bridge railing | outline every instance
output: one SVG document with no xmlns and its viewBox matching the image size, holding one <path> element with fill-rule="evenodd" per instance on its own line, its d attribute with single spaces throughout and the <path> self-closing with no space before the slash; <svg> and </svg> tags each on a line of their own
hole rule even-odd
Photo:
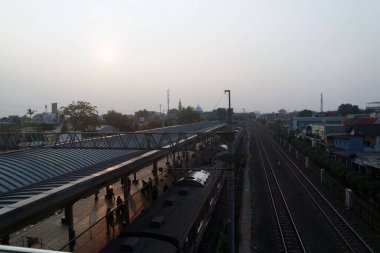
<svg viewBox="0 0 380 253">
<path fill-rule="evenodd" d="M 0 133 L 0 148 L 5 149 L 45 148 L 56 148 L 99 149 L 113 149 L 136 150 L 154 150 L 169 149 L 182 143 L 192 141 L 197 141 L 200 139 L 204 139 L 212 134 L 208 132 L 180 132 L 174 133 L 156 132 L 120 133 L 77 132 L 69 133 L 42 133 L 38 132 L 32 133 L 8 133 Z"/>
</svg>

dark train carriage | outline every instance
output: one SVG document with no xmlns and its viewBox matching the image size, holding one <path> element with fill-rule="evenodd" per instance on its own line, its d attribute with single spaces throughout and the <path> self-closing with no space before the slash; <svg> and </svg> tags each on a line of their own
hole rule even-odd
<svg viewBox="0 0 380 253">
<path fill-rule="evenodd" d="M 152 204 L 143 214 L 127 227 L 124 235 L 127 237 L 124 242 L 122 248 L 127 252 L 196 252 L 207 226 L 223 185 L 225 177 L 223 170 L 213 169 L 208 171 L 204 170 L 192 170 L 187 173 L 161 198 Z"/>
</svg>

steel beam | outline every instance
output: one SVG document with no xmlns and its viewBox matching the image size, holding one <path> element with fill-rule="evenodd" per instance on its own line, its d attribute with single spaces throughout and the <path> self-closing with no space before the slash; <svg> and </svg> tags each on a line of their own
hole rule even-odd
<svg viewBox="0 0 380 253">
<path fill-rule="evenodd" d="M 32 133 L 0 133 L 0 148 L 5 149 L 45 148 L 87 149 L 111 149 L 134 150 L 155 150 L 172 149 L 184 144 L 190 145 L 191 144 L 210 139 L 212 135 L 221 134 L 225 132 L 172 132 L 116 133 L 108 134 L 95 132 L 53 133 L 36 132 Z"/>
</svg>

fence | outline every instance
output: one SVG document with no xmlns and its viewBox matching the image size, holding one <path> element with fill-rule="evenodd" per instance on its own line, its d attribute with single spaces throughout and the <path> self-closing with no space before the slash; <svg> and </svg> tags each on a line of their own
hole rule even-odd
<svg viewBox="0 0 380 253">
<path fill-rule="evenodd" d="M 137 218 L 140 213 L 149 206 L 154 199 L 163 193 L 165 189 L 171 186 L 175 177 L 179 178 L 187 169 L 173 169 L 174 164 L 167 164 L 165 158 L 159 161 L 157 176 L 153 174 L 150 165 L 138 171 L 137 176 L 138 180 L 136 184 L 132 183 L 130 194 L 127 189 L 124 196 L 124 188 L 120 181 L 116 182 L 112 186 L 115 196 L 120 196 L 125 199 L 129 210 L 122 215 L 115 215 L 115 226 L 107 235 L 107 226 L 105 218 L 107 208 L 113 208 L 116 214 L 116 203 L 115 198 L 109 199 L 105 198 L 106 192 L 105 188 L 100 189 L 97 195 L 98 200 L 96 200 L 94 193 L 75 202 L 73 206 L 75 235 L 75 241 L 71 242 L 75 252 L 87 252 L 101 249 L 106 246 L 109 241 L 118 237 L 127 221 L 127 214 L 130 222 Z M 32 224 L 10 235 L 10 245 L 17 246 L 23 246 L 53 250 L 70 251 L 69 236 L 68 228 L 65 222 L 64 214 L 63 210 L 52 211 L 52 215 L 34 224 Z M 189 162 L 189 167 L 193 166 L 196 160 L 194 156 Z M 39 242 L 28 240 L 28 238 L 40 238 Z M 149 183 L 149 176 L 153 179 L 151 188 Z M 146 184 L 142 183 L 146 180 Z M 157 191 L 152 190 L 157 188 Z"/>
<path fill-rule="evenodd" d="M 152 201 L 163 193 L 169 185 L 172 185 L 173 175 L 173 170 L 169 169 L 165 169 L 159 173 L 156 179 L 154 179 L 154 186 L 152 189 L 148 183 L 142 186 L 143 187 L 128 197 L 126 201 L 119 207 L 111 203 L 115 200 L 110 200 L 107 205 L 108 207 L 112 207 L 111 211 L 114 213 L 114 225 L 107 228 L 106 213 L 99 219 L 88 216 L 87 220 L 83 220 L 82 222 L 88 222 L 87 228 L 76 237 L 75 240 L 61 247 L 59 250 L 66 251 L 70 251 L 70 243 L 74 244 L 75 252 L 87 252 L 92 248 L 100 249 L 106 246 L 108 242 L 118 237 L 126 226 L 128 222 L 131 222 L 138 217 L 141 212 L 149 206 Z M 118 214 L 118 208 L 122 209 L 123 205 L 128 207 L 128 211 Z M 121 187 L 115 193 L 115 195 L 122 195 L 123 191 Z M 184 173 L 185 170 L 176 171 L 177 177 Z M 75 227 L 84 227 L 79 225 Z"/>
<path fill-rule="evenodd" d="M 284 151 L 293 156 L 296 161 L 297 165 L 303 170 L 307 170 L 308 173 L 312 175 L 319 180 L 319 182 L 329 190 L 340 200 L 344 202 L 345 200 L 345 188 L 331 176 L 325 172 L 323 180 L 321 180 L 321 168 L 316 165 L 316 164 L 309 160 L 309 165 L 306 169 L 305 162 L 306 157 L 299 151 L 295 149 L 290 143 L 284 139 L 278 139 Z M 370 226 L 371 230 L 376 232 L 380 232 L 380 215 L 379 210 L 376 209 L 373 204 L 370 203 L 366 200 L 354 193 L 352 197 L 352 211 L 356 214 L 366 223 Z M 298 152 L 298 154 L 295 153 Z"/>
</svg>

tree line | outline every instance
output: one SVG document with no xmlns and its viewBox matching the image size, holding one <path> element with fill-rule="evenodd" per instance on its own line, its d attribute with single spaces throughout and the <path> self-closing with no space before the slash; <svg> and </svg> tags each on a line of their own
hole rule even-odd
<svg viewBox="0 0 380 253">
<path fill-rule="evenodd" d="M 330 111 L 326 112 L 326 114 L 330 114 L 336 116 L 345 116 L 349 114 L 356 114 L 371 113 L 375 111 L 372 109 L 361 109 L 357 106 L 359 105 L 353 105 L 349 103 L 343 103 L 345 104 L 341 104 L 338 108 L 337 111 Z M 299 117 L 311 117 L 316 113 L 312 111 L 307 109 L 305 109 L 303 110 L 298 112 L 297 115 Z"/>
<path fill-rule="evenodd" d="M 72 130 L 86 132 L 95 131 L 101 124 L 110 125 L 122 132 L 156 128 L 164 126 L 179 124 L 185 124 L 198 122 L 201 120 L 200 113 L 195 111 L 193 107 L 189 106 L 185 108 L 181 108 L 180 110 L 174 109 L 170 110 L 168 115 L 153 113 L 155 112 L 150 112 L 144 109 L 136 112 L 134 116 L 129 116 L 113 110 L 108 111 L 107 113 L 101 116 L 98 114 L 97 107 L 92 105 L 88 102 L 82 101 L 74 101 L 67 106 L 60 109 L 60 118 L 64 126 L 63 131 Z"/>
</svg>

